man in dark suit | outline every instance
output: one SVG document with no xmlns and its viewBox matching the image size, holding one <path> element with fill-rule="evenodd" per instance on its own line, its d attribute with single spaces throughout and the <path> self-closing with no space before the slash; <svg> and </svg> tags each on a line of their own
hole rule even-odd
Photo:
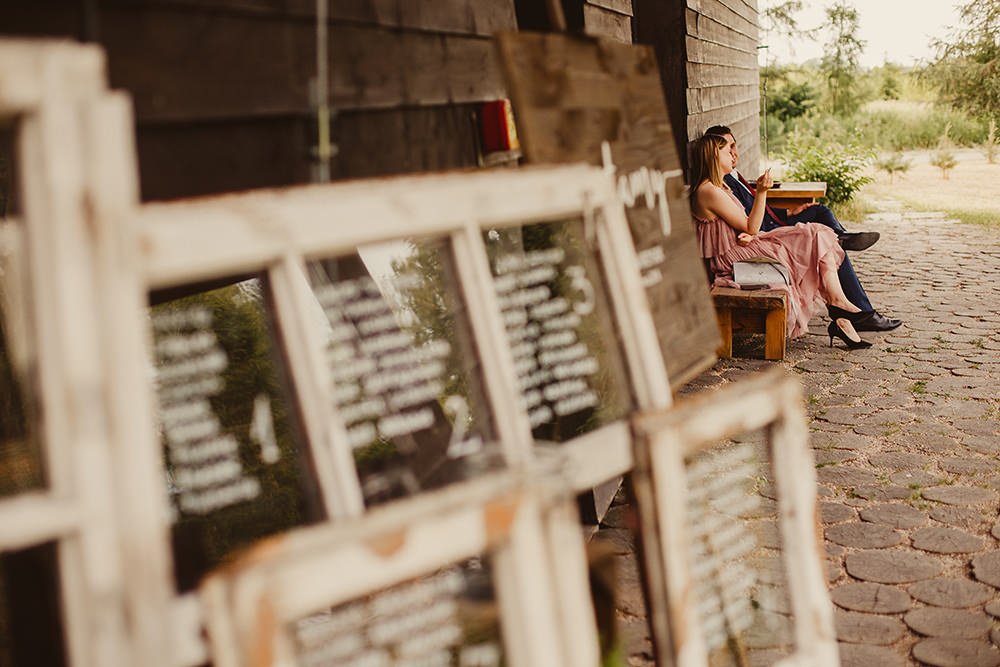
<svg viewBox="0 0 1000 667">
<path fill-rule="evenodd" d="M 879 239 L 878 232 L 867 232 L 853 233 L 847 232 L 828 207 L 818 204 L 811 204 L 791 211 L 776 207 L 766 207 L 761 231 L 770 231 L 779 226 L 792 225 L 801 222 L 815 222 L 829 227 L 835 231 L 844 250 L 865 250 Z M 838 276 L 846 296 L 865 313 L 861 318 L 853 323 L 857 331 L 889 331 L 901 325 L 901 320 L 885 317 L 875 310 L 857 277 L 849 258 L 846 256 L 838 271 Z M 749 214 L 755 198 L 754 186 L 750 183 L 735 169 L 724 177 L 724 181 Z M 705 133 L 723 137 L 728 143 L 735 166 L 739 154 L 732 131 L 727 126 L 712 126 Z"/>
</svg>

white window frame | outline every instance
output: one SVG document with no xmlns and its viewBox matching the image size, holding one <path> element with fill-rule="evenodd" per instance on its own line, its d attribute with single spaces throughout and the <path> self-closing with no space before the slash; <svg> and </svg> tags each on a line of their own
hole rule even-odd
<svg viewBox="0 0 1000 667">
<path fill-rule="evenodd" d="M 125 667 L 137 663 L 126 617 L 124 564 L 119 545 L 114 474 L 114 426 L 105 397 L 111 390 L 101 320 L 95 249 L 97 243 L 90 189 L 92 180 L 105 177 L 87 158 L 94 148 L 91 124 L 109 99 L 106 90 L 104 54 L 98 47 L 62 42 L 16 39 L 0 39 L 0 117 L 17 125 L 21 218 L 3 222 L 3 250 L 8 256 L 8 270 L 19 271 L 25 309 L 13 316 L 28 320 L 35 339 L 25 342 L 37 367 L 36 394 L 42 417 L 37 427 L 43 463 L 49 480 L 46 488 L 0 499 L 0 551 L 12 551 L 50 542 L 56 543 L 64 641 L 68 663 L 77 667 Z"/>
<path fill-rule="evenodd" d="M 586 572 L 555 568 L 545 551 L 548 514 L 565 511 L 572 498 L 552 496 L 553 480 L 524 484 L 522 476 L 502 472 L 371 510 L 363 518 L 290 531 L 250 550 L 246 555 L 209 576 L 200 588 L 214 667 L 245 667 L 261 657 L 260 648 L 267 645 L 273 667 L 295 667 L 294 643 L 287 626 L 301 618 L 477 556 L 490 555 L 493 561 L 493 578 L 507 663 L 513 666 L 575 667 L 598 664 L 599 652 L 593 613 L 564 618 L 559 610 L 590 610 Z M 575 600 L 560 600 L 556 588 L 573 592 Z M 582 549 L 582 535 L 577 531 L 575 548 Z M 351 572 L 349 577 L 329 576 L 331 572 Z"/>
<path fill-rule="evenodd" d="M 459 282 L 465 302 L 504 456 L 511 469 L 533 468 L 549 459 L 536 451 L 513 368 L 513 358 L 504 328 L 482 237 L 485 229 L 578 218 L 593 226 L 600 248 L 614 312 L 623 338 L 626 359 L 639 407 L 652 408 L 670 404 L 670 391 L 622 208 L 608 174 L 595 167 L 568 166 L 391 178 L 258 191 L 193 200 L 143 205 L 136 213 L 133 227 L 138 230 L 145 291 L 229 276 L 266 273 L 274 293 L 278 323 L 285 338 L 291 376 L 300 396 L 304 424 L 329 520 L 361 516 L 365 510 L 346 432 L 329 393 L 329 371 L 311 312 L 313 296 L 306 277 L 306 261 L 352 252 L 365 245 L 407 238 L 435 237 L 451 239 Z M 632 468 L 632 439 L 626 419 L 560 446 L 557 455 L 574 491 L 586 490 Z M 199 626 L 197 604 L 190 595 L 175 598 L 178 657 L 175 664 L 190 665 L 205 657 L 193 633 Z M 583 555 L 571 554 L 558 560 L 581 560 Z M 149 367 L 146 360 L 133 367 Z"/>
<path fill-rule="evenodd" d="M 641 533 L 656 545 L 657 552 L 646 551 L 645 567 L 656 587 L 650 592 L 654 639 L 662 659 L 681 667 L 707 667 L 708 653 L 696 606 L 688 547 L 686 459 L 731 437 L 763 429 L 777 500 L 784 569 L 792 608 L 795 643 L 794 653 L 777 664 L 784 666 L 834 667 L 839 664 L 832 606 L 829 598 L 816 525 L 816 475 L 812 453 L 808 444 L 808 428 L 800 383 L 784 371 L 776 368 L 718 390 L 691 398 L 668 410 L 635 417 L 637 465 L 632 477 L 640 503 Z"/>
</svg>

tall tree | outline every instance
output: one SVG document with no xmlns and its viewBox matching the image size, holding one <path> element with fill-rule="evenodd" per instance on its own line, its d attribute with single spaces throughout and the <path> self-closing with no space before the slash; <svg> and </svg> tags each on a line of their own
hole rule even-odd
<svg viewBox="0 0 1000 667">
<path fill-rule="evenodd" d="M 936 49 L 936 59 L 928 68 L 926 72 L 930 79 L 936 84 L 943 99 L 957 107 L 979 113 L 994 115 L 1000 113 L 1000 0 L 968 0 L 960 9 L 960 26 L 951 28 L 949 37 L 945 40 L 935 40 L 931 43 Z"/>
<path fill-rule="evenodd" d="M 840 0 L 827 9 L 826 13 L 830 37 L 826 45 L 821 63 L 821 69 L 827 83 L 832 111 L 836 114 L 846 113 L 855 106 L 857 99 L 857 77 L 859 70 L 859 61 L 865 42 L 856 37 L 859 30 L 859 19 L 857 10 L 847 5 L 844 0 Z"/>
</svg>

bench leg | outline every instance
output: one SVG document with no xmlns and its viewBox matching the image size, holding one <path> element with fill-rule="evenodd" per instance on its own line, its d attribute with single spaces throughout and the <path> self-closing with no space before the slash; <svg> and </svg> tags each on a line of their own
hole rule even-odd
<svg viewBox="0 0 1000 667">
<path fill-rule="evenodd" d="M 721 358 L 732 358 L 733 335 L 732 330 L 732 311 L 727 308 L 717 308 L 716 312 L 721 338 L 721 343 L 716 354 Z"/>
<path fill-rule="evenodd" d="M 783 360 L 786 350 L 786 315 L 783 309 L 769 310 L 766 317 L 765 334 L 765 359 L 770 360 Z"/>
</svg>

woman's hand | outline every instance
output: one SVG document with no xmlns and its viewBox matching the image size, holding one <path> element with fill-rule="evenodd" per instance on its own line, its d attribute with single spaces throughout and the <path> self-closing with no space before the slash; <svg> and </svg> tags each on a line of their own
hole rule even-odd
<svg viewBox="0 0 1000 667">
<path fill-rule="evenodd" d="M 755 188 L 757 192 L 766 191 L 770 189 L 773 185 L 773 180 L 770 173 L 770 167 L 756 180 L 756 186 Z"/>
<path fill-rule="evenodd" d="M 738 244 L 742 246 L 746 246 L 750 244 L 756 237 L 756 235 L 744 232 L 738 233 L 737 240 Z"/>
</svg>

